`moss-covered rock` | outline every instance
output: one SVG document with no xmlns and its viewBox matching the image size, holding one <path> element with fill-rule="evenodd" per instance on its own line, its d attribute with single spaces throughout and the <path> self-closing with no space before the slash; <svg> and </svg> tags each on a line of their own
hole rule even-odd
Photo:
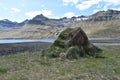
<svg viewBox="0 0 120 80">
<path fill-rule="evenodd" d="M 52 45 L 51 47 L 46 50 L 45 49 L 42 53 L 42 56 L 53 57 L 51 58 L 56 57 L 60 57 L 66 59 L 77 59 L 81 57 L 90 56 L 94 56 L 94 57 L 98 56 L 98 53 L 102 51 L 102 50 L 95 46 L 89 41 L 87 36 L 84 31 L 80 28 L 73 28 L 75 29 L 71 28 L 68 28 L 62 32 L 61 33 Z"/>
</svg>

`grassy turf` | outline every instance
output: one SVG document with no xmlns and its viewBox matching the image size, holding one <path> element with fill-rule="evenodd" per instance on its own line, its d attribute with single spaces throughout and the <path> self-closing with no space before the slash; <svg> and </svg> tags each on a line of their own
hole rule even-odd
<svg viewBox="0 0 120 80">
<path fill-rule="evenodd" d="M 62 61 L 61 59 L 57 58 L 51 59 L 45 58 L 41 58 L 41 57 L 40 53 L 31 54 L 27 53 L 19 54 L 14 55 L 0 56 L 0 80 L 120 80 L 120 46 L 98 46 L 104 50 L 104 52 L 100 55 L 103 57 L 99 58 L 95 58 L 91 57 L 86 58 L 82 58 L 78 60 L 71 60 L 73 61 L 68 60 Z"/>
</svg>

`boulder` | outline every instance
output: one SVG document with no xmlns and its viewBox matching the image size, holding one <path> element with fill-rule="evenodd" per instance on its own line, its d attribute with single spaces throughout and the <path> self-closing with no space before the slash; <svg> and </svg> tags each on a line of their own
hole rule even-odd
<svg viewBox="0 0 120 80">
<path fill-rule="evenodd" d="M 44 53 L 43 51 L 42 56 L 55 57 L 60 57 L 66 59 L 78 59 L 82 57 L 91 56 L 95 57 L 99 55 L 98 52 L 99 54 L 102 50 L 95 46 L 89 41 L 87 36 L 85 32 L 79 27 L 80 28 L 68 28 L 62 32 L 61 33 L 52 45 L 51 47 L 46 50 L 44 50 Z"/>
</svg>

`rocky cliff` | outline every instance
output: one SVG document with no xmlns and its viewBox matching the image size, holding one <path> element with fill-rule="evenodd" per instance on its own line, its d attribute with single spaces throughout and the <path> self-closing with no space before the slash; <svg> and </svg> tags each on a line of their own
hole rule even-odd
<svg viewBox="0 0 120 80">
<path fill-rule="evenodd" d="M 107 11 L 98 11 L 98 12 L 94 14 L 89 17 L 89 20 L 96 21 L 105 21 L 116 20 L 120 20 L 120 11 L 108 9 Z"/>
</svg>

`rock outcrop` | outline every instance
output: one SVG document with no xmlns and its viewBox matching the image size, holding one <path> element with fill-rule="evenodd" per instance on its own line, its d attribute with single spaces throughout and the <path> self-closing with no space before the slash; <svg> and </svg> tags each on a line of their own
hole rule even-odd
<svg viewBox="0 0 120 80">
<path fill-rule="evenodd" d="M 108 9 L 107 11 L 100 11 L 90 16 L 91 17 L 87 20 L 94 21 L 105 21 L 116 20 L 120 20 L 120 11 Z"/>
<path fill-rule="evenodd" d="M 62 32 L 61 33 L 55 41 L 51 47 L 46 50 L 43 51 L 42 56 L 53 57 L 60 57 L 64 59 L 79 59 L 80 57 L 93 56 L 95 57 L 99 55 L 97 54 L 102 51 L 102 50 L 95 46 L 89 41 L 87 36 L 84 31 L 80 28 L 74 28 L 76 29 L 70 28 L 68 28 Z"/>
</svg>

